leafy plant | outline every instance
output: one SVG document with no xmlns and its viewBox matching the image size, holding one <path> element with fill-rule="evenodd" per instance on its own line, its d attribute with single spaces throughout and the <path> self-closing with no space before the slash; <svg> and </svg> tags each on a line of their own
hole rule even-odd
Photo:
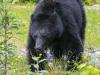
<svg viewBox="0 0 100 75">
<path fill-rule="evenodd" d="M 36 75 L 43 75 L 48 73 L 48 71 L 44 70 L 43 71 L 39 71 L 39 64 L 46 61 L 46 59 L 41 59 L 40 61 L 41 56 L 42 58 L 42 53 L 41 55 L 40 53 L 38 57 L 35 56 L 31 58 L 35 61 L 36 61 L 36 64 L 32 64 L 35 68 L 36 69 L 35 74 Z"/>
<path fill-rule="evenodd" d="M 100 0 L 84 0 L 85 4 L 88 5 L 99 4 L 100 2 Z"/>
<path fill-rule="evenodd" d="M 0 61 L 0 65 L 2 65 L 1 71 L 0 72 L 3 71 L 1 72 L 5 75 L 7 75 L 7 72 L 10 67 L 11 69 L 11 65 L 9 63 L 11 62 L 9 60 L 10 58 L 13 54 L 13 50 L 14 50 L 16 46 L 11 42 L 10 41 L 13 37 L 14 39 L 14 34 L 17 34 L 15 32 L 19 27 L 19 25 L 17 23 L 15 18 L 11 16 L 11 15 L 9 11 L 9 7 L 8 9 L 7 2 L 8 4 L 9 0 L 2 0 L 2 2 L 0 2 L 0 40 L 1 38 L 0 43 L 0 57 L 1 57 Z"/>
</svg>

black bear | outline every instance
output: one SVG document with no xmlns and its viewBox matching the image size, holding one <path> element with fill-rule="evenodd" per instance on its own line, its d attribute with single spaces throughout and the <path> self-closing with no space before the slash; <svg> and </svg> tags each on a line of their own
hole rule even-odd
<svg viewBox="0 0 100 75">
<path fill-rule="evenodd" d="M 83 49 L 84 43 L 84 37 L 85 33 L 86 21 L 85 14 L 82 1 L 80 0 L 40 0 L 34 12 L 31 16 L 30 27 L 28 40 L 28 44 L 27 48 L 28 52 L 28 59 L 29 63 L 31 66 L 31 70 L 34 71 L 34 66 L 31 65 L 35 63 L 36 63 L 33 59 L 32 61 L 32 56 L 38 56 L 39 53 L 41 53 L 43 54 L 43 58 L 47 57 L 46 56 L 44 52 L 44 50 L 46 50 L 48 48 L 52 51 L 55 59 L 57 59 L 61 58 L 63 54 L 66 54 L 68 57 L 68 59 L 71 63 L 74 60 L 79 62 L 82 58 L 80 53 L 83 52 L 84 48 Z M 43 69 L 44 69 L 43 63 L 41 64 L 40 65 L 40 70 Z"/>
</svg>

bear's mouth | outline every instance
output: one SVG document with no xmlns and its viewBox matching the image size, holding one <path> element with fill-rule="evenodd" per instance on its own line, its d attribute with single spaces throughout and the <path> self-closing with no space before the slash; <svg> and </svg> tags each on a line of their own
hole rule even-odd
<svg viewBox="0 0 100 75">
<path fill-rule="evenodd" d="M 37 54 L 38 53 L 42 53 L 42 54 L 46 53 L 46 52 L 48 49 L 48 47 L 44 47 L 40 49 L 36 49 Z"/>
</svg>

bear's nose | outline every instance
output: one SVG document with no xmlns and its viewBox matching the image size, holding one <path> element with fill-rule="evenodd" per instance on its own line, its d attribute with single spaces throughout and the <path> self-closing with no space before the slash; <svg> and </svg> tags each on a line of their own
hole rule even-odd
<svg viewBox="0 0 100 75">
<path fill-rule="evenodd" d="M 35 48 L 37 50 L 41 50 L 42 49 L 42 45 L 40 43 L 36 43 Z"/>
<path fill-rule="evenodd" d="M 42 50 L 43 46 L 43 44 L 44 44 L 42 39 L 38 38 L 37 40 L 36 38 L 35 49 L 38 50 Z"/>
<path fill-rule="evenodd" d="M 36 44 L 35 47 L 36 50 L 41 50 L 42 48 L 43 47 L 39 44 Z"/>
</svg>

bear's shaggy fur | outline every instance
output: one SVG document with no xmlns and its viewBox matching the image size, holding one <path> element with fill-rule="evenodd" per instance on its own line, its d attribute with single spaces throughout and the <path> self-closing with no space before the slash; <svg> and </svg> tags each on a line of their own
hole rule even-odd
<svg viewBox="0 0 100 75">
<path fill-rule="evenodd" d="M 45 58 L 44 50 L 48 48 L 53 52 L 54 57 L 58 59 L 62 57 L 63 54 L 66 54 L 68 56 L 68 60 L 72 62 L 73 60 L 76 61 L 80 61 L 81 59 L 81 54 L 79 53 L 83 52 L 84 48 L 83 49 L 84 44 L 84 40 L 85 30 L 86 23 L 85 14 L 82 2 L 81 0 L 40 0 L 40 1 L 37 6 L 34 12 L 31 16 L 30 27 L 28 41 L 28 47 L 27 45 L 28 53 L 29 64 L 34 64 L 35 62 L 36 61 L 32 60 L 32 56 L 38 56 L 39 53 L 41 53 L 43 54 L 43 58 Z M 43 69 L 44 69 L 43 63 L 41 64 L 40 65 L 40 70 Z M 32 66 L 31 65 L 31 70 L 34 71 L 34 67 Z"/>
</svg>

